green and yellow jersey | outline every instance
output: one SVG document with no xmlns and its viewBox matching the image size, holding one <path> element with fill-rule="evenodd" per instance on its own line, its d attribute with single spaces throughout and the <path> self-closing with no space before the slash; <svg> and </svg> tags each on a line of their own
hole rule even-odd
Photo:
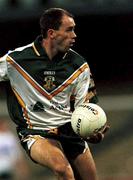
<svg viewBox="0 0 133 180">
<path fill-rule="evenodd" d="M 41 36 L 38 36 L 34 42 L 25 46 L 17 48 L 12 51 L 10 51 L 4 56 L 0 59 L 0 81 L 4 81 L 8 80 L 10 84 L 13 94 L 8 97 L 8 104 L 9 112 L 13 120 L 17 125 L 22 126 L 33 129 L 46 130 L 58 127 L 66 123 L 71 121 L 72 108 L 73 109 L 80 104 L 87 101 L 96 102 L 96 94 L 95 85 L 91 75 L 90 69 L 86 60 L 74 50 L 70 49 L 67 53 L 63 54 L 62 53 L 57 55 L 51 60 L 48 57 L 45 51 L 41 45 Z"/>
</svg>

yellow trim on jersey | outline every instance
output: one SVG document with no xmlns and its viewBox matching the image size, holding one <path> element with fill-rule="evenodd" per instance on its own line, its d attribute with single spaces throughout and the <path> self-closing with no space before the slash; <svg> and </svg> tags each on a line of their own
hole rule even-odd
<svg viewBox="0 0 133 180">
<path fill-rule="evenodd" d="M 20 95 L 16 92 L 14 88 L 12 88 L 13 91 L 15 95 L 18 100 L 19 103 L 23 109 L 23 113 L 26 118 L 27 122 L 29 126 L 29 128 L 32 128 L 32 126 L 30 122 L 30 117 L 29 119 L 28 115 L 25 104 L 23 100 Z"/>
<path fill-rule="evenodd" d="M 8 62 L 15 67 L 18 72 L 29 82 L 32 86 L 44 96 L 48 99 L 50 100 L 59 93 L 61 92 L 75 80 L 87 67 L 88 69 L 88 64 L 86 63 L 84 64 L 75 72 L 73 74 L 70 78 L 58 88 L 53 92 L 49 94 L 50 93 L 45 92 L 45 90 L 40 87 L 25 71 L 9 56 L 8 55 L 7 60 Z"/>
<path fill-rule="evenodd" d="M 76 71 L 73 75 L 73 76 L 70 77 L 62 86 L 52 93 L 50 94 L 53 96 L 54 96 L 61 92 L 69 85 L 83 72 L 87 67 L 88 69 L 88 65 L 86 63 Z"/>
<path fill-rule="evenodd" d="M 52 98 L 52 96 L 48 94 L 42 89 L 41 88 L 27 73 L 15 62 L 13 60 L 9 55 L 7 58 L 7 60 L 8 62 L 16 68 L 16 69 L 28 82 L 38 91 L 48 99 L 51 100 Z"/>
<path fill-rule="evenodd" d="M 40 54 L 36 48 L 34 43 L 33 42 L 32 46 L 34 50 L 38 57 L 39 55 L 40 57 Z"/>
</svg>

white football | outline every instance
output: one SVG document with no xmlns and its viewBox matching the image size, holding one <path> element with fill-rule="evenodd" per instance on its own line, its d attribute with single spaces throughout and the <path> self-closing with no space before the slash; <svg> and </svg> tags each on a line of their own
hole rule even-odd
<svg viewBox="0 0 133 180">
<path fill-rule="evenodd" d="M 72 114 L 71 120 L 71 124 L 74 131 L 74 132 L 82 137 L 88 137 L 94 133 L 97 132 L 104 127 L 107 121 L 107 119 L 106 115 L 104 111 L 99 105 L 91 103 L 83 103 L 85 104 L 80 105 L 76 108 Z"/>
</svg>

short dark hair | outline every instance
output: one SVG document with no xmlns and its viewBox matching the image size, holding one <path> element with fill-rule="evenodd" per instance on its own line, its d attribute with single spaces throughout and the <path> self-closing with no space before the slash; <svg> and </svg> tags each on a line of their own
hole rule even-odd
<svg viewBox="0 0 133 180">
<path fill-rule="evenodd" d="M 45 38 L 47 37 L 47 33 L 48 29 L 51 29 L 58 30 L 62 22 L 61 22 L 63 14 L 64 15 L 66 15 L 73 18 L 73 15 L 66 10 L 61 8 L 50 8 L 46 10 L 45 10 L 40 18 L 40 23 L 41 33 L 44 39 Z"/>
</svg>

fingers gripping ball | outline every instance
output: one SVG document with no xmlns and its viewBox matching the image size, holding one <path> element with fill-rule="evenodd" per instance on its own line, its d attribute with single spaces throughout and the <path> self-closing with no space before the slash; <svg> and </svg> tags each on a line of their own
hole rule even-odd
<svg viewBox="0 0 133 180">
<path fill-rule="evenodd" d="M 104 111 L 99 105 L 91 103 L 84 103 L 76 108 L 72 114 L 71 120 L 71 124 L 74 131 L 74 132 L 82 137 L 86 138 L 101 130 L 105 125 L 107 121 L 107 119 L 106 115 Z"/>
</svg>

